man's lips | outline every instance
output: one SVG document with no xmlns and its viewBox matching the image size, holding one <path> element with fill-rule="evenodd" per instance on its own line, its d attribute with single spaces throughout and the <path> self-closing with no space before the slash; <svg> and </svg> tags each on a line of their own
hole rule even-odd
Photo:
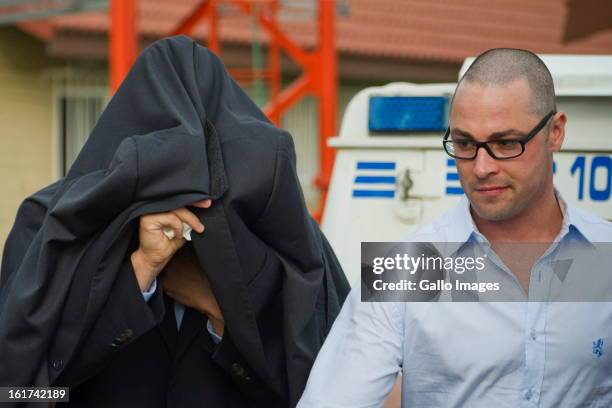
<svg viewBox="0 0 612 408">
<path fill-rule="evenodd" d="M 478 187 L 474 189 L 477 192 L 483 195 L 490 196 L 494 196 L 500 194 L 505 191 L 509 187 L 507 186 L 487 186 L 485 187 Z"/>
</svg>

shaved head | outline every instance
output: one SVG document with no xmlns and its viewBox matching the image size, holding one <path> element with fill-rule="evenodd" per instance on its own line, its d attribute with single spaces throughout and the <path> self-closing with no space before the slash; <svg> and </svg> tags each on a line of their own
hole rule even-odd
<svg viewBox="0 0 612 408">
<path fill-rule="evenodd" d="M 531 103 L 528 108 L 531 113 L 538 116 L 542 116 L 556 109 L 554 85 L 551 74 L 542 60 L 535 54 L 527 50 L 504 48 L 498 48 L 486 51 L 475 59 L 459 82 L 456 93 L 458 92 L 464 82 L 478 84 L 482 86 L 503 86 L 515 81 L 522 79 L 526 80 L 532 92 Z"/>
<path fill-rule="evenodd" d="M 477 57 L 461 79 L 453 97 L 449 118 L 450 125 L 445 137 L 458 147 L 468 146 L 475 155 L 471 158 L 457 158 L 455 162 L 461 184 L 469 202 L 474 222 L 481 231 L 498 234 L 498 238 L 504 241 L 515 226 L 515 222 L 522 224 L 522 229 L 513 239 L 521 238 L 521 234 L 530 233 L 534 220 L 547 220 L 555 225 L 562 218 L 553 187 L 553 153 L 561 149 L 565 133 L 566 116 L 564 112 L 547 115 L 552 111 L 556 111 L 553 80 L 548 68 L 538 56 L 528 51 L 515 49 L 492 49 Z M 481 147 L 517 145 L 521 144 L 522 151 L 519 155 L 502 160 L 495 158 L 492 152 Z"/>
</svg>

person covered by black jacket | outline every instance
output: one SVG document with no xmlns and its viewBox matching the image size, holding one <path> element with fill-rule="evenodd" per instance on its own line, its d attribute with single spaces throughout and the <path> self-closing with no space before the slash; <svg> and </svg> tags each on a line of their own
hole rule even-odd
<svg viewBox="0 0 612 408">
<path fill-rule="evenodd" d="M 290 135 L 273 126 L 232 79 L 216 56 L 186 37 L 175 37 L 158 41 L 143 52 L 108 105 L 66 176 L 23 201 L 6 243 L 0 273 L 0 386 L 70 386 L 70 406 L 225 407 L 293 407 L 302 393 L 312 364 L 348 292 L 348 283 L 332 250 L 306 208 L 295 170 L 295 152 Z M 183 221 L 193 229 L 189 243 L 182 236 Z"/>
</svg>

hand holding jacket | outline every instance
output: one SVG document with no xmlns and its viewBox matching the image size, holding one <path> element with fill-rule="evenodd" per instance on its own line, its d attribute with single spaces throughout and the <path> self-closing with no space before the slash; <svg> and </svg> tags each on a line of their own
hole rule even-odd
<svg viewBox="0 0 612 408">
<path fill-rule="evenodd" d="M 139 248 L 130 256 L 140 288 L 142 292 L 146 291 L 151 285 L 153 281 L 174 255 L 185 243 L 185 239 L 182 233 L 184 223 L 188 225 L 196 232 L 202 233 L 205 227 L 200 221 L 189 209 L 182 207 L 172 211 L 142 215 L 139 220 Z M 196 207 L 209 208 L 212 200 L 203 200 L 190 205 Z M 164 232 L 167 228 L 173 232 L 173 237 L 169 238 Z"/>
</svg>

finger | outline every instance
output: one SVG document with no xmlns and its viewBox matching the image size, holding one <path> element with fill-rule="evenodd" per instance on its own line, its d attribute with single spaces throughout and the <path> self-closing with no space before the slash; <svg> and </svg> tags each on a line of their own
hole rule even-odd
<svg viewBox="0 0 612 408">
<path fill-rule="evenodd" d="M 173 211 L 174 214 L 183 222 L 189 225 L 191 228 L 201 234 L 204 230 L 204 226 L 196 215 L 187 209 L 185 208 L 180 208 Z M 182 231 L 181 234 L 182 236 Z"/>
<path fill-rule="evenodd" d="M 172 240 L 178 238 L 182 238 L 182 233 L 183 227 L 181 219 L 177 215 L 172 212 L 167 213 L 162 213 L 157 216 L 155 220 L 156 228 L 161 230 L 166 234 L 163 229 L 171 229 L 174 237 L 167 237 Z"/>
<path fill-rule="evenodd" d="M 174 247 L 173 248 L 172 253 L 174 254 L 179 250 L 185 245 L 186 241 L 182 234 L 182 223 L 181 226 L 181 232 L 179 235 L 175 235 L 174 239 L 169 240 L 169 244 Z"/>
<path fill-rule="evenodd" d="M 190 205 L 192 206 L 200 208 L 209 208 L 212 204 L 212 200 L 210 199 L 205 199 L 207 200 L 202 200 L 194 203 Z"/>
</svg>

